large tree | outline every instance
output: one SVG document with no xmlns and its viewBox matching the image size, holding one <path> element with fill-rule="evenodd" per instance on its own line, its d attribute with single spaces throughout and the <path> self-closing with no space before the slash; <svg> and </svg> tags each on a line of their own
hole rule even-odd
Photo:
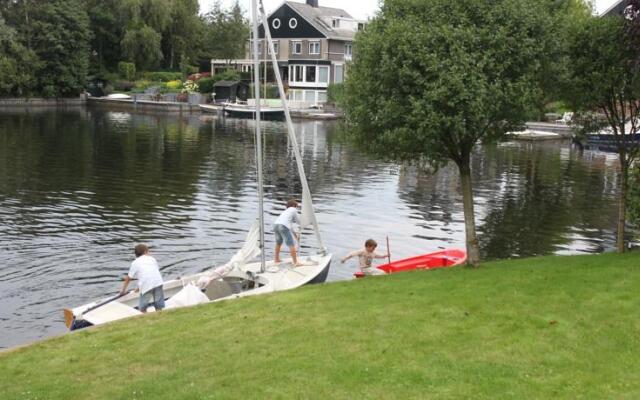
<svg viewBox="0 0 640 400">
<path fill-rule="evenodd" d="M 625 225 L 627 218 L 627 201 L 630 169 L 639 154 L 640 142 L 637 137 L 640 121 L 640 76 L 638 72 L 638 64 L 639 56 L 638 47 L 633 45 L 632 37 L 625 32 L 625 20 L 621 17 L 607 17 L 603 18 L 593 17 L 575 26 L 569 48 L 571 61 L 570 66 L 570 78 L 565 93 L 568 101 L 575 110 L 582 113 L 595 111 L 605 117 L 588 126 L 593 130 L 606 129 L 615 141 L 620 167 L 617 238 L 617 249 L 622 253 L 625 249 Z"/>
<path fill-rule="evenodd" d="M 544 1 L 516 0 L 386 0 L 377 16 L 357 38 L 354 62 L 350 67 L 345 86 L 344 108 L 352 139 L 369 151 L 396 159 L 425 162 L 434 167 L 453 160 L 460 172 L 469 265 L 479 265 L 479 248 L 476 234 L 470 160 L 473 148 L 480 141 L 498 140 L 508 132 L 523 126 L 527 108 L 539 95 L 539 74 L 545 55 L 544 49 L 551 22 Z"/>
<path fill-rule="evenodd" d="M 84 88 L 88 70 L 90 31 L 88 17 L 82 0 L 14 0 L 2 2 L 3 15 L 7 16 L 7 21 L 17 32 L 20 42 L 29 52 L 33 52 L 35 58 L 32 63 L 19 65 L 26 70 L 33 69 L 33 78 L 35 82 L 35 93 L 47 96 L 75 96 Z"/>
<path fill-rule="evenodd" d="M 217 0 L 212 9 L 204 15 L 205 29 L 203 52 L 210 58 L 224 59 L 228 60 L 243 57 L 246 43 L 249 36 L 249 28 L 247 19 L 244 17 L 244 13 L 237 0 L 230 9 L 224 9 L 219 0 Z"/>
<path fill-rule="evenodd" d="M 7 25 L 0 14 L 0 96 L 22 96 L 31 95 L 34 84 L 33 67 L 36 62 L 35 55 L 21 44 L 14 29 Z"/>
</svg>

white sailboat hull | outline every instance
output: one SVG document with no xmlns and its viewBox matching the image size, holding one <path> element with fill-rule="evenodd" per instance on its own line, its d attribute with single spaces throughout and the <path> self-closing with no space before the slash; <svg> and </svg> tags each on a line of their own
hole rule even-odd
<svg viewBox="0 0 640 400">
<path fill-rule="evenodd" d="M 212 280 L 204 289 L 196 291 L 196 297 L 201 296 L 189 304 L 172 305 L 172 298 L 189 286 L 193 291 L 199 280 L 208 272 L 199 273 L 164 282 L 163 287 L 167 305 L 167 309 L 189 306 L 205 303 L 232 299 L 293 289 L 310 283 L 321 283 L 325 281 L 330 267 L 331 254 L 300 257 L 304 266 L 294 267 L 289 259 L 277 264 L 272 261 L 266 263 L 264 272 L 260 272 L 261 267 L 259 262 L 251 263 L 235 268 L 222 278 Z M 131 292 L 124 296 L 112 301 L 105 299 L 89 303 L 70 309 L 65 310 L 66 323 L 70 330 L 74 330 L 95 325 L 99 325 L 143 314 L 137 309 L 139 298 L 139 293 Z"/>
</svg>

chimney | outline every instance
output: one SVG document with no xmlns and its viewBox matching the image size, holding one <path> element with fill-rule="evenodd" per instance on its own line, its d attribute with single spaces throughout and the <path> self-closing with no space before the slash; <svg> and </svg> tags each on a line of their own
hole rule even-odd
<svg viewBox="0 0 640 400">
<path fill-rule="evenodd" d="M 312 7 L 317 8 L 319 7 L 318 0 L 306 0 L 306 4 L 310 5 Z"/>
</svg>

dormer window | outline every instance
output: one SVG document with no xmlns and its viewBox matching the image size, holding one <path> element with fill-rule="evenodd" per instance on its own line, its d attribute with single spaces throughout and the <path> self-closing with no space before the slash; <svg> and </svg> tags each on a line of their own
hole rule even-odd
<svg viewBox="0 0 640 400">
<path fill-rule="evenodd" d="M 340 20 L 338 19 L 332 19 L 332 27 L 335 28 L 339 28 L 340 26 Z"/>
</svg>

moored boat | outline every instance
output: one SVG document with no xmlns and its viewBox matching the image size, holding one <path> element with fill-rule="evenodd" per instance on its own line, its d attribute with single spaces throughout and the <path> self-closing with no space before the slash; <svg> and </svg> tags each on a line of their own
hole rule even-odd
<svg viewBox="0 0 640 400">
<path fill-rule="evenodd" d="M 231 103 L 225 103 L 223 107 L 225 113 L 231 117 L 246 118 L 255 119 L 256 110 L 255 106 Z M 264 120 L 282 120 L 285 116 L 283 107 L 263 106 L 260 107 L 260 118 Z"/>
<path fill-rule="evenodd" d="M 428 270 L 432 269 L 456 266 L 465 263 L 467 258 L 466 251 L 459 249 L 452 248 L 424 254 L 395 261 L 377 266 L 376 269 L 387 274 L 416 270 Z M 353 275 L 358 278 L 366 276 L 363 272 L 359 271 Z"/>
<path fill-rule="evenodd" d="M 284 91 L 265 15 L 262 8 L 264 28 L 271 51 L 273 63 L 287 125 L 287 129 L 299 175 L 302 193 L 300 228 L 312 227 L 317 242 L 312 254 L 298 256 L 299 265 L 295 267 L 289 259 L 282 262 L 266 261 L 264 253 L 264 227 L 262 157 L 262 137 L 260 123 L 262 112 L 254 109 L 256 146 L 258 221 L 252 226 L 243 247 L 224 265 L 198 273 L 164 282 L 163 289 L 166 300 L 165 304 L 167 309 L 190 306 L 210 302 L 293 289 L 306 284 L 319 283 L 326 281 L 332 256 L 327 251 L 322 241 L 302 160 L 302 156 L 298 145 L 290 115 L 285 100 Z M 136 307 L 139 300 L 139 294 L 133 291 L 123 295 L 104 299 L 64 310 L 66 326 L 72 330 L 105 323 L 142 314 Z M 257 38 L 257 0 L 253 0 L 253 36 Z M 257 88 L 259 65 L 257 56 L 254 56 L 254 79 Z M 259 90 L 256 90 L 256 104 L 260 104 Z M 258 54 L 257 41 L 254 41 L 254 54 Z M 260 262 L 251 261 L 260 255 Z"/>
</svg>

